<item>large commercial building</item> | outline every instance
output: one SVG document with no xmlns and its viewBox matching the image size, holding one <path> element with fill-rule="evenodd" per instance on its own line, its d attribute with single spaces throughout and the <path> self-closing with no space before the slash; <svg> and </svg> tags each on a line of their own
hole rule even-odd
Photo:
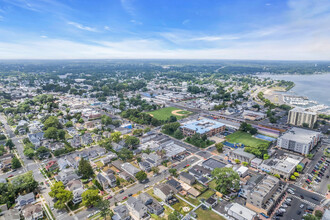
<svg viewBox="0 0 330 220">
<path fill-rule="evenodd" d="M 202 119 L 200 120 L 192 121 L 188 122 L 181 126 L 181 129 L 184 135 L 186 136 L 190 136 L 196 134 L 205 135 L 209 136 L 209 137 L 224 131 L 225 129 L 225 125 L 221 123 L 214 120 L 206 119 Z"/>
<path fill-rule="evenodd" d="M 293 108 L 295 109 L 290 110 L 288 115 L 288 119 L 287 123 L 292 125 L 299 126 L 303 126 L 304 124 L 308 125 L 309 128 L 313 128 L 315 123 L 317 120 L 317 113 L 313 112 L 307 111 L 305 109 L 298 107 Z"/>
<path fill-rule="evenodd" d="M 286 186 L 280 187 L 282 185 L 279 179 L 275 177 L 267 175 L 264 179 L 260 182 L 248 193 L 247 194 L 247 198 L 246 207 L 258 213 L 263 213 L 266 215 L 270 215 L 274 210 L 281 196 L 285 191 L 286 190 Z"/>
<path fill-rule="evenodd" d="M 277 142 L 277 146 L 281 148 L 289 150 L 300 153 L 305 155 L 309 153 L 312 148 L 317 144 L 320 139 L 320 137 L 321 133 L 305 129 L 293 127 L 284 133 L 278 138 Z"/>
</svg>

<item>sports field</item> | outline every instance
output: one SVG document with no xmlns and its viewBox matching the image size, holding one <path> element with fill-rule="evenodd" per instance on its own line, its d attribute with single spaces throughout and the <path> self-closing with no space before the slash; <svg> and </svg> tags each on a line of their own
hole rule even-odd
<svg viewBox="0 0 330 220">
<path fill-rule="evenodd" d="M 237 131 L 233 133 L 227 136 L 226 135 L 226 140 L 231 143 L 241 143 L 245 145 L 252 146 L 256 146 L 260 144 L 269 144 L 269 141 L 259 139 L 252 137 L 252 135 L 245 132 L 239 131 Z"/>
<path fill-rule="evenodd" d="M 178 120 L 188 116 L 191 112 L 183 110 L 178 108 L 172 107 L 166 107 L 168 108 L 164 108 L 149 112 L 146 112 L 149 114 L 156 118 L 156 119 L 161 120 L 165 120 L 169 118 L 171 116 L 175 116 Z"/>
</svg>

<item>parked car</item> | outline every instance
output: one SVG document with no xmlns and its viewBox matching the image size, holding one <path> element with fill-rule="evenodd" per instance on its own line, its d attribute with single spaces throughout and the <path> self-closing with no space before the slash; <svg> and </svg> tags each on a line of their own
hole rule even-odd
<svg viewBox="0 0 330 220">
<path fill-rule="evenodd" d="M 304 204 L 301 204 L 300 207 L 301 209 L 304 208 Z"/>
<path fill-rule="evenodd" d="M 124 199 L 123 200 L 127 199 L 127 196 L 126 196 L 122 198 Z"/>
<path fill-rule="evenodd" d="M 123 193 L 124 192 L 123 188 L 119 193 Z"/>
</svg>

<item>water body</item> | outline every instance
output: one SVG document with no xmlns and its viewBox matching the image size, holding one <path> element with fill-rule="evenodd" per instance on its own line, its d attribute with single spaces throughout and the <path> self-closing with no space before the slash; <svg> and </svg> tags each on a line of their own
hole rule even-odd
<svg viewBox="0 0 330 220">
<path fill-rule="evenodd" d="M 310 100 L 317 101 L 319 105 L 320 104 L 324 104 L 325 105 L 330 106 L 330 72 L 329 74 L 311 75 L 261 75 L 261 77 L 268 77 L 272 79 L 281 80 L 291 81 L 295 83 L 295 85 L 291 90 L 286 93 L 290 94 L 298 95 L 303 96 L 307 96 Z"/>
</svg>

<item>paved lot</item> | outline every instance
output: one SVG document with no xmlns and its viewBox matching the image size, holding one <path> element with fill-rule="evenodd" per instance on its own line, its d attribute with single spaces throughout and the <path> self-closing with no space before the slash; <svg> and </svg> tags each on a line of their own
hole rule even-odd
<svg viewBox="0 0 330 220">
<path fill-rule="evenodd" d="M 320 194 L 305 190 L 301 188 L 291 184 L 288 186 L 294 189 L 295 189 L 295 195 L 293 196 L 300 197 L 301 195 L 305 198 L 304 199 L 300 199 L 301 201 L 309 204 L 313 206 L 318 205 L 320 204 L 322 200 L 324 200 L 325 197 L 321 195 Z M 313 198 L 313 197 L 317 199 L 316 200 L 314 199 Z"/>
<path fill-rule="evenodd" d="M 306 203 L 302 202 L 298 199 L 293 197 L 291 197 L 292 199 L 291 206 L 290 206 L 285 210 L 287 210 L 282 217 L 279 218 L 284 220 L 288 219 L 289 220 L 293 219 L 295 220 L 302 219 L 302 217 L 304 213 L 304 211 L 307 205 Z M 300 208 L 301 203 L 302 204 L 304 204 L 304 208 Z M 299 214 L 296 212 L 300 211 L 301 213 Z"/>
<path fill-rule="evenodd" d="M 207 151 L 200 151 L 196 153 L 198 155 L 206 159 L 210 158 L 212 155 L 212 154 Z"/>
</svg>

